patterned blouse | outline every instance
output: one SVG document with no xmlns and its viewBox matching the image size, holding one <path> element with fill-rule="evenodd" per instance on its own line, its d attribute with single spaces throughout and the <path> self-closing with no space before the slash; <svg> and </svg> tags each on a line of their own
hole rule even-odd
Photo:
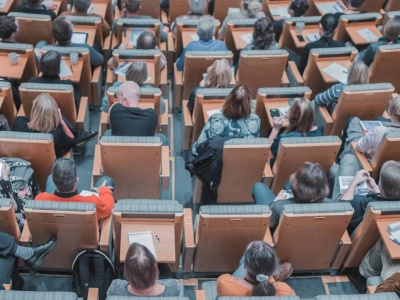
<svg viewBox="0 0 400 300">
<path fill-rule="evenodd" d="M 255 137 L 259 137 L 260 131 L 260 118 L 256 114 L 252 113 L 245 119 L 232 120 L 227 118 L 221 113 L 216 113 L 210 117 L 208 121 L 205 125 L 198 139 L 194 144 L 192 148 L 192 153 L 197 156 L 197 149 L 198 145 L 204 142 L 208 139 L 216 135 L 223 137 L 242 138 Z"/>
</svg>

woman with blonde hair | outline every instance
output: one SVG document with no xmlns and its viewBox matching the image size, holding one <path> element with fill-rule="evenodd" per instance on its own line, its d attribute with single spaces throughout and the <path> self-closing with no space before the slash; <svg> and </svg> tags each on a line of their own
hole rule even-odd
<svg viewBox="0 0 400 300">
<path fill-rule="evenodd" d="M 212 65 L 208 67 L 206 75 L 198 87 L 194 88 L 191 92 L 187 106 L 192 116 L 193 113 L 196 95 L 197 90 L 200 88 L 227 88 L 231 82 L 232 74 L 231 65 L 227 59 L 221 59 L 215 61 Z"/>
<path fill-rule="evenodd" d="M 348 70 L 348 79 L 347 77 L 348 82 L 347 84 L 339 83 L 334 85 L 324 92 L 317 95 L 313 101 L 316 105 L 321 106 L 325 106 L 328 110 L 331 115 L 337 103 L 340 95 L 344 87 L 347 85 L 368 84 L 369 80 L 368 67 L 363 61 L 359 60 L 353 61 Z"/>
</svg>

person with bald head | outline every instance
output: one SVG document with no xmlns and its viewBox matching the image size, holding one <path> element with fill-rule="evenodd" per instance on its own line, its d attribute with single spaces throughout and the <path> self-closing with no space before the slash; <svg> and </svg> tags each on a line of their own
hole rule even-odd
<svg viewBox="0 0 400 300">
<path fill-rule="evenodd" d="M 127 81 L 120 86 L 117 95 L 119 101 L 110 107 L 109 114 L 111 129 L 111 134 L 114 136 L 154 136 L 156 131 L 158 119 L 158 115 L 155 110 L 151 108 L 147 109 L 142 109 L 138 107 L 141 94 L 139 85 L 132 81 Z"/>
</svg>

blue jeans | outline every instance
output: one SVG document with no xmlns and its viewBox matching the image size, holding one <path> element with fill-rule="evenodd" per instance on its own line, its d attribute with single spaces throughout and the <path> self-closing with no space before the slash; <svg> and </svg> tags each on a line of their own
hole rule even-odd
<svg viewBox="0 0 400 300">
<path fill-rule="evenodd" d="M 108 176 L 101 176 L 96 182 L 93 187 L 99 187 L 104 183 L 102 182 L 106 181 L 106 186 L 112 187 L 113 190 L 114 186 L 114 182 L 112 178 Z M 51 175 L 49 175 L 47 179 L 46 186 L 46 192 L 49 193 L 54 193 L 55 189 L 56 191 L 56 186 L 53 181 Z M 92 191 L 94 191 L 93 189 Z"/>
<path fill-rule="evenodd" d="M 263 183 L 259 182 L 258 182 L 253 185 L 252 193 L 255 204 L 262 205 L 268 205 L 272 204 L 276 196 L 271 190 L 268 186 Z M 290 190 L 290 180 L 287 180 L 284 186 L 284 189 L 288 191 Z"/>
</svg>

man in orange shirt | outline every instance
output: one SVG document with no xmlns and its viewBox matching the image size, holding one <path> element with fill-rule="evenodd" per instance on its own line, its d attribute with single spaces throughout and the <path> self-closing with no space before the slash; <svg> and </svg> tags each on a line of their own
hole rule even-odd
<svg viewBox="0 0 400 300">
<path fill-rule="evenodd" d="M 97 217 L 99 221 L 111 215 L 114 204 L 113 191 L 112 193 L 113 186 L 113 182 L 112 178 L 103 175 L 96 183 L 93 188 L 94 191 L 98 192 L 98 196 L 94 195 L 86 196 L 81 196 L 77 191 L 76 186 L 78 181 L 76 165 L 74 159 L 60 158 L 55 161 L 52 169 L 52 173 L 49 177 L 46 184 L 46 192 L 41 193 L 36 196 L 35 200 L 66 202 L 87 202 L 96 204 Z"/>
</svg>

